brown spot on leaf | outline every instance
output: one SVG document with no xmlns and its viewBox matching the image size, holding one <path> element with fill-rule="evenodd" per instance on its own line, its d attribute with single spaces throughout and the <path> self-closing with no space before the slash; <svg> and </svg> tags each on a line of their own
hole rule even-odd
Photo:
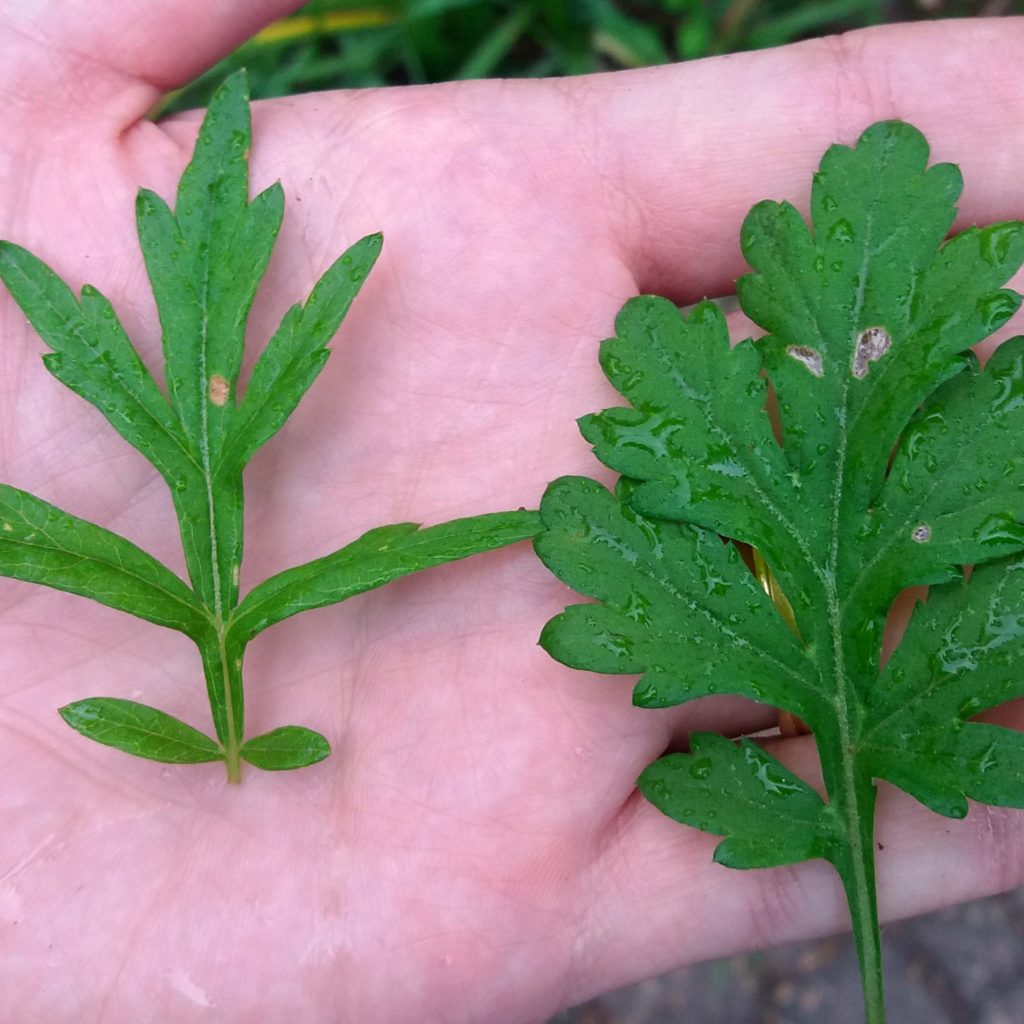
<svg viewBox="0 0 1024 1024">
<path fill-rule="evenodd" d="M 800 345 L 789 345 L 786 350 L 787 355 L 801 363 L 815 376 L 819 378 L 823 377 L 823 364 L 821 354 L 812 347 Z"/>
<path fill-rule="evenodd" d="M 209 398 L 212 403 L 218 406 L 223 406 L 227 401 L 230 389 L 229 383 L 226 378 L 218 374 L 211 375 L 209 383 Z"/>
<path fill-rule="evenodd" d="M 876 361 L 888 352 L 891 346 L 891 338 L 887 331 L 884 327 L 870 327 L 861 332 L 857 340 L 852 371 L 857 380 L 866 377 L 869 371 L 869 363 Z"/>
</svg>

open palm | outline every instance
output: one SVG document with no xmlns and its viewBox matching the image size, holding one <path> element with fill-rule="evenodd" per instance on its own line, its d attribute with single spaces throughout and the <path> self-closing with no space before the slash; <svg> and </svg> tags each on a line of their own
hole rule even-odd
<svg viewBox="0 0 1024 1024">
<path fill-rule="evenodd" d="M 714 839 L 674 825 L 636 797 L 637 772 L 691 727 L 737 733 L 767 724 L 770 713 L 737 700 L 706 700 L 672 713 L 631 709 L 628 684 L 562 669 L 534 646 L 541 627 L 567 595 L 522 545 L 407 579 L 343 605 L 288 620 L 253 642 L 246 663 L 249 735 L 295 721 L 326 733 L 336 754 L 316 767 L 280 776 L 251 772 L 240 787 L 226 787 L 222 765 L 167 768 L 88 743 L 59 722 L 57 706 L 92 694 L 140 699 L 208 729 L 199 658 L 185 638 L 73 597 L 5 580 L 0 587 L 0 1021 L 220 1021 L 529 1022 L 596 991 L 690 960 L 843 927 L 840 885 L 823 865 L 741 874 L 710 863 Z M 1021 216 L 1020 144 L 1002 140 L 1003 126 L 1024 121 L 1024 99 L 1000 80 L 1024 26 L 1006 22 L 879 31 L 767 53 L 569 82 L 489 83 L 290 98 L 254 107 L 253 189 L 281 178 L 287 198 L 285 226 L 251 320 L 252 354 L 331 260 L 362 234 L 383 230 L 385 250 L 345 323 L 326 371 L 280 435 L 256 456 L 249 471 L 244 590 L 274 572 L 337 548 L 373 525 L 535 505 L 549 478 L 595 468 L 572 420 L 610 402 L 594 356 L 620 304 L 638 290 L 659 290 L 681 301 L 728 292 L 742 267 L 735 238 L 745 209 L 764 195 L 802 199 L 817 154 L 883 115 L 912 119 L 966 169 L 965 221 Z M 192 146 L 198 115 L 154 125 L 139 119 L 162 90 L 186 79 L 290 3 L 133 2 L 103 20 L 44 2 L 0 18 L 1 233 L 31 248 L 74 284 L 89 280 L 111 298 L 146 361 L 158 366 L 159 332 L 132 224 L 133 194 L 142 184 L 170 197 Z M 125 535 L 184 573 L 170 497 L 148 464 L 40 366 L 41 344 L 8 298 L 0 304 L 0 478 Z M 890 917 L 1014 885 L 1024 875 L 1019 814 L 977 807 L 963 824 L 937 819 L 889 791 L 882 796 L 882 910 Z M 813 773 L 811 745 L 794 739 L 778 753 Z"/>
</svg>

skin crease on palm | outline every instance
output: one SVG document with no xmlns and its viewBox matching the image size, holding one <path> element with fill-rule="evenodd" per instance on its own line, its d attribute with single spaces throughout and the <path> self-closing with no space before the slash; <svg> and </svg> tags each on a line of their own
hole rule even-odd
<svg viewBox="0 0 1024 1024">
<path fill-rule="evenodd" d="M 648 762 L 695 727 L 736 733 L 766 724 L 766 710 L 724 699 L 659 713 L 630 708 L 630 682 L 559 667 L 534 644 L 544 622 L 572 598 L 522 545 L 431 572 L 277 626 L 251 645 L 246 665 L 249 735 L 293 721 L 325 731 L 336 751 L 328 761 L 297 773 L 247 773 L 240 788 L 226 786 L 222 766 L 161 767 L 79 739 L 56 716 L 58 705 L 94 694 L 140 699 L 209 729 L 197 653 L 185 638 L 83 600 L 4 579 L 0 587 L 0 1022 L 86 1022 L 531 1022 L 600 991 L 688 962 L 845 928 L 840 884 L 825 864 L 741 873 L 711 863 L 716 839 L 674 824 L 636 796 L 632 781 Z M 828 143 L 851 142 L 872 120 L 899 115 L 925 130 L 936 158 L 959 161 L 966 177 L 960 225 L 1024 216 L 1024 98 L 1017 75 L 1024 23 L 1007 20 L 879 29 L 766 52 L 569 81 L 485 83 L 306 96 L 254 105 L 253 187 L 284 182 L 286 221 L 251 323 L 252 351 L 334 257 L 364 233 L 383 230 L 385 250 L 341 330 L 326 371 L 280 435 L 258 454 L 249 472 L 244 590 L 270 573 L 336 548 L 377 523 L 428 521 L 537 503 L 548 479 L 597 470 L 573 419 L 615 401 L 595 358 L 622 301 L 642 289 L 683 301 L 728 293 L 742 271 L 737 228 L 748 207 L 765 196 L 806 203 L 811 172 Z M 3 236 L 29 246 L 76 286 L 88 279 L 111 298 L 150 366 L 159 366 L 158 324 L 134 235 L 133 195 L 141 184 L 170 197 L 192 147 L 198 114 L 155 125 L 140 119 L 163 91 L 185 81 L 263 24 L 297 6 L 280 0 L 129 0 L 117 5 L 37 0 L 0 13 L 0 214 Z M 52 379 L 39 362 L 42 346 L 8 298 L 0 298 L 0 478 L 119 531 L 180 571 L 184 570 L 169 496 L 154 472 L 91 408 Z M 1024 880 L 1024 817 L 976 806 L 965 822 L 946 821 L 883 786 L 878 831 L 881 911 L 890 919 L 1006 888 Z M 806 737 L 775 745 L 778 755 L 813 779 L 813 744 Z"/>
</svg>

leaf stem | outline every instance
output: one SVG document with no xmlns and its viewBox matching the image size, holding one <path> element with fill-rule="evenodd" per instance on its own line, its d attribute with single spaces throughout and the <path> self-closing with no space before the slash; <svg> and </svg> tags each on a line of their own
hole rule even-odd
<svg viewBox="0 0 1024 1024">
<path fill-rule="evenodd" d="M 244 724 L 244 704 L 241 673 L 242 652 L 238 645 L 230 642 L 227 637 L 227 627 L 219 621 L 210 633 L 198 643 L 203 665 L 211 711 L 217 735 L 223 750 L 229 782 L 238 783 L 241 777 L 240 749 L 242 744 Z"/>
<path fill-rule="evenodd" d="M 837 795 L 836 802 L 843 818 L 849 844 L 834 864 L 842 880 L 850 912 L 852 927 L 862 981 L 866 1024 L 885 1024 L 884 993 L 873 845 L 876 788 L 871 778 L 857 769 L 854 757 L 848 757 L 844 761 L 841 794 Z"/>
<path fill-rule="evenodd" d="M 229 783 L 239 783 L 241 779 L 241 764 L 239 751 L 241 744 L 240 727 L 236 726 L 234 700 L 235 683 L 240 694 L 241 688 L 240 668 L 237 680 L 233 678 L 231 662 L 227 650 L 225 639 L 225 630 L 222 624 L 218 630 L 218 652 L 220 661 L 225 710 L 227 721 L 227 734 L 225 742 L 225 760 L 227 768 L 227 779 Z"/>
</svg>

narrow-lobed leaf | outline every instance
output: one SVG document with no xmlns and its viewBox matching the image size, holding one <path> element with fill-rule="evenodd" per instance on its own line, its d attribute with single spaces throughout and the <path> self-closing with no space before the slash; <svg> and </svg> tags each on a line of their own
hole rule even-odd
<svg viewBox="0 0 1024 1024">
<path fill-rule="evenodd" d="M 84 596 L 197 639 L 209 636 L 212 624 L 204 607 L 180 578 L 147 553 L 120 536 L 67 513 L 27 493 L 6 485 L 0 485 L 0 575 L 40 584 Z"/>
<path fill-rule="evenodd" d="M 286 770 L 304 767 L 318 762 L 329 756 L 331 749 L 327 740 L 320 734 L 307 728 L 298 726 L 284 726 L 247 740 L 240 748 L 242 758 L 256 767 L 265 770 Z"/>
<path fill-rule="evenodd" d="M 198 457 L 175 414 L 136 353 L 108 301 L 91 286 L 84 287 L 80 301 L 44 262 L 11 242 L 0 242 L 0 277 L 35 329 L 54 351 L 44 357 L 44 363 L 56 378 L 94 405 L 129 443 L 141 451 L 172 486 L 196 471 Z"/>
<path fill-rule="evenodd" d="M 201 763 L 223 760 L 225 754 L 218 743 L 177 718 L 151 707 L 126 699 L 94 697 L 74 702 L 59 709 L 59 713 L 66 723 L 86 737 L 136 756 L 167 763 Z"/>
<path fill-rule="evenodd" d="M 967 719 L 1024 693 L 1012 669 L 1024 659 L 1020 555 L 1024 547 L 1024 338 L 1006 343 L 981 372 L 969 349 L 1013 315 L 1022 299 L 1003 287 L 1024 261 L 1024 223 L 970 229 L 944 242 L 954 217 L 961 176 L 953 165 L 927 166 L 928 146 L 919 132 L 897 121 L 869 127 L 855 148 L 831 147 L 813 181 L 810 228 L 788 203 L 760 202 L 744 222 L 740 243 L 754 271 L 737 282 L 742 309 L 769 334 L 731 349 L 723 316 L 705 302 L 683 317 L 665 300 L 642 296 L 627 303 L 600 355 L 606 375 L 631 403 L 579 421 L 598 458 L 630 479 L 622 494 L 632 512 L 614 509 L 603 489 L 555 481 L 541 505 L 545 528 L 536 549 L 559 577 L 600 604 L 572 606 L 545 629 L 543 642 L 561 661 L 600 671 L 643 672 L 641 695 L 654 679 L 655 707 L 718 691 L 743 694 L 798 714 L 810 725 L 817 745 L 835 832 L 828 843 L 798 814 L 780 827 L 786 856 L 827 856 L 847 891 L 871 1024 L 883 1019 L 873 855 L 874 779 L 889 779 L 943 814 L 963 815 L 969 798 L 1016 806 L 1024 805 L 1024 735 Z M 655 802 L 674 816 L 723 835 L 707 808 L 727 817 L 736 798 L 751 829 L 722 845 L 722 861 L 734 865 L 772 862 L 767 838 L 776 794 L 753 784 L 735 748 L 717 745 L 722 785 L 712 788 L 677 759 L 656 770 Z M 678 542 L 692 526 L 757 546 L 780 608 L 767 617 L 739 560 L 723 558 L 721 540 Z M 880 662 L 884 623 L 898 591 L 914 584 L 936 585 L 883 674 Z M 775 438 L 767 408 L 768 386 L 776 399 L 782 436 Z M 964 563 L 979 565 L 968 587 L 960 583 Z"/>
<path fill-rule="evenodd" d="M 680 822 L 726 838 L 715 850 L 715 861 L 732 868 L 746 868 L 780 866 L 828 856 L 840 833 L 832 812 L 816 792 L 755 743 L 745 738 L 737 744 L 715 733 L 691 734 L 689 754 L 668 754 L 647 767 L 638 780 L 639 789 L 660 811 Z"/>
<path fill-rule="evenodd" d="M 229 78 L 212 99 L 172 206 L 150 190 L 140 189 L 136 204 L 137 231 L 161 322 L 167 399 L 133 349 L 109 302 L 88 285 L 78 299 L 50 269 L 19 246 L 0 242 L 0 277 L 53 352 L 43 358 L 53 375 L 98 407 L 122 435 L 148 457 L 170 486 L 192 589 L 131 543 L 12 488 L 0 487 L 0 573 L 78 593 L 188 634 L 199 648 L 217 743 L 209 739 L 193 749 L 225 760 L 229 781 L 239 781 L 241 760 L 277 770 L 312 764 L 330 753 L 326 739 L 309 730 L 290 726 L 244 742 L 245 712 L 242 673 L 246 644 L 261 628 L 300 611 L 329 604 L 413 572 L 532 537 L 538 528 L 536 513 L 522 511 L 474 517 L 421 530 L 413 523 L 375 529 L 342 551 L 285 572 L 257 587 L 239 608 L 244 512 L 243 470 L 254 452 L 279 430 L 323 368 L 332 338 L 381 250 L 381 235 L 363 237 L 328 268 L 304 303 L 291 307 L 257 362 L 241 403 L 237 395 L 247 319 L 282 221 L 284 193 L 278 183 L 250 200 L 248 163 L 251 123 L 246 80 L 242 72 Z M 146 756 L 171 749 L 171 720 L 137 704 L 93 702 L 70 706 L 68 720 L 82 732 Z M 166 746 L 144 738 L 148 727 Z"/>
<path fill-rule="evenodd" d="M 247 157 L 252 140 L 247 81 L 242 72 L 229 77 L 213 98 L 198 135 L 194 154 L 179 183 L 174 212 L 156 194 L 142 189 L 136 206 L 139 236 L 162 327 L 167 380 L 173 406 L 198 457 L 197 473 L 177 485 L 174 495 L 191 583 L 218 618 L 224 618 L 237 601 L 237 583 L 242 554 L 243 496 L 240 470 L 219 473 L 223 447 L 235 420 L 237 379 L 242 359 L 246 323 L 257 286 L 266 269 L 283 214 L 283 192 L 277 184 L 249 202 Z"/>
<path fill-rule="evenodd" d="M 220 471 L 227 467 L 239 472 L 258 449 L 278 431 L 321 371 L 329 355 L 327 344 L 337 331 L 343 318 L 380 252 L 383 236 L 377 234 L 364 237 L 343 254 L 323 275 L 304 306 L 296 305 L 289 310 L 255 366 L 246 394 L 236 415 L 218 465 Z"/>
<path fill-rule="evenodd" d="M 247 155 L 252 144 L 247 81 L 242 72 L 229 77 L 213 98 L 198 135 L 194 154 L 180 182 L 173 214 L 162 199 L 143 189 L 137 207 L 140 239 L 161 320 L 169 390 L 178 415 L 198 448 L 208 448 L 214 461 L 234 410 L 236 385 L 244 344 L 245 326 L 256 288 L 266 269 L 283 213 L 283 193 L 277 184 L 249 203 Z"/>
<path fill-rule="evenodd" d="M 255 587 L 242 602 L 230 624 L 228 637 L 231 643 L 243 644 L 271 625 L 304 610 L 327 606 L 378 587 L 411 573 L 532 538 L 540 528 L 537 512 L 519 511 L 488 514 L 456 520 L 424 529 L 413 523 L 397 524 L 373 529 L 345 547 L 329 555 L 282 572 Z"/>
</svg>

